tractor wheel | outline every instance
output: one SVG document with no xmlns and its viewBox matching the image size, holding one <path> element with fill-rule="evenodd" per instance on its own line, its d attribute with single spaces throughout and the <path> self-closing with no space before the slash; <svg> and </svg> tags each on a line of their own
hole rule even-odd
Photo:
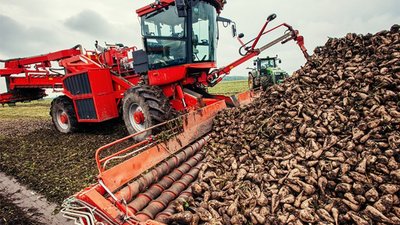
<svg viewBox="0 0 400 225">
<path fill-rule="evenodd" d="M 269 87 L 274 85 L 272 79 L 268 76 L 264 76 L 260 78 L 260 85 L 262 88 L 262 90 L 265 90 L 269 88 Z"/>
<path fill-rule="evenodd" d="M 254 88 L 254 82 L 252 76 L 251 78 L 251 74 L 248 79 L 248 82 L 249 90 L 253 90 Z"/>
<path fill-rule="evenodd" d="M 52 101 L 51 106 L 50 115 L 52 118 L 53 123 L 55 127 L 59 132 L 64 133 L 70 133 L 75 132 L 78 128 L 78 123 L 72 100 L 65 96 L 59 96 Z"/>
<path fill-rule="evenodd" d="M 159 87 L 153 86 L 143 85 L 139 85 L 133 87 L 126 91 L 123 100 L 122 110 L 123 112 L 123 119 L 125 123 L 127 129 L 130 134 L 138 133 L 145 130 L 150 127 L 163 122 L 171 118 L 171 108 L 168 100 L 164 95 L 162 91 Z M 134 137 L 135 141 L 141 141 L 150 135 L 156 133 L 160 131 L 158 128 L 154 130 L 149 130 L 145 132 Z"/>
</svg>

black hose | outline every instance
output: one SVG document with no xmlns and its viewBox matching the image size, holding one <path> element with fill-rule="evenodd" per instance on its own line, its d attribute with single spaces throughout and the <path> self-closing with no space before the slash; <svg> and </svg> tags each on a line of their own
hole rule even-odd
<svg viewBox="0 0 400 225">
<path fill-rule="evenodd" d="M 248 46 L 246 46 L 252 42 L 254 42 L 256 38 L 255 38 L 251 40 L 246 43 L 239 48 L 239 53 L 241 56 L 245 56 L 248 52 L 249 51 L 245 48 L 251 48 Z M 244 53 L 242 53 L 243 48 L 247 51 Z"/>
<path fill-rule="evenodd" d="M 82 49 L 82 45 L 81 44 L 77 44 L 77 45 L 71 48 L 72 49 Z"/>
</svg>

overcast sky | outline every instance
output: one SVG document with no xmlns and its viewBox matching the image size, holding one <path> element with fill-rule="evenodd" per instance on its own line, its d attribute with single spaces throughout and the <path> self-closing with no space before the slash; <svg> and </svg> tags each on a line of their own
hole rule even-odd
<svg viewBox="0 0 400 225">
<path fill-rule="evenodd" d="M 41 54 L 66 48 L 81 44 L 88 49 L 93 49 L 94 41 L 113 43 L 124 43 L 125 45 L 142 47 L 139 24 L 135 10 L 154 1 L 150 0 L 121 0 L 115 1 L 73 0 L 0 0 L 0 59 Z M 394 23 L 400 23 L 400 0 L 304 0 L 300 1 L 286 0 L 279 1 L 261 0 L 229 0 L 221 15 L 237 22 L 239 32 L 245 33 L 244 41 L 253 38 L 259 31 L 269 14 L 276 13 L 278 16 L 273 25 L 285 22 L 298 29 L 305 38 L 306 46 L 311 54 L 316 46 L 323 45 L 329 37 L 343 37 L 347 32 L 364 33 L 375 33 L 384 29 L 389 29 Z M 305 63 L 305 59 L 293 41 L 283 46 L 279 45 L 266 51 L 262 56 L 274 55 L 278 54 L 283 62 L 280 66 L 291 73 Z M 223 66 L 239 57 L 238 51 L 239 43 L 230 36 L 230 29 L 221 29 L 218 53 L 218 66 Z M 252 66 L 252 61 L 233 71 L 233 75 L 246 75 L 246 67 Z M 283 34 L 282 29 L 275 34 Z"/>
</svg>

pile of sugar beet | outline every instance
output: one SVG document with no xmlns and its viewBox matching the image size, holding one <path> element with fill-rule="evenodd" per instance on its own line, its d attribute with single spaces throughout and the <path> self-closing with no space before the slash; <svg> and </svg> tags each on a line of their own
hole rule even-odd
<svg viewBox="0 0 400 225">
<path fill-rule="evenodd" d="M 206 158 L 196 183 L 192 185 L 193 199 L 179 199 L 174 202 L 177 213 L 163 222 L 183 224 L 330 224 L 400 224 L 400 38 L 399 25 L 394 25 L 391 30 L 367 35 L 348 34 L 343 38 L 330 38 L 325 46 L 316 48 L 310 61 L 282 84 L 274 86 L 265 91 L 259 99 L 247 106 L 227 110 L 219 114 L 216 118 L 210 142 L 204 151 Z"/>
</svg>

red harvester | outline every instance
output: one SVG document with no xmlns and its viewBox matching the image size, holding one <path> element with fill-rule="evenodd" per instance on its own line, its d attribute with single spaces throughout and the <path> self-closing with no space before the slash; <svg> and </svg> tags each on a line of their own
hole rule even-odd
<svg viewBox="0 0 400 225">
<path fill-rule="evenodd" d="M 209 95 L 205 89 L 216 84 L 235 67 L 259 54 L 275 44 L 295 40 L 300 47 L 304 55 L 308 59 L 302 36 L 288 24 L 282 24 L 267 31 L 266 26 L 277 16 L 270 15 L 257 37 L 247 43 L 241 42 L 242 34 L 238 38 L 241 44 L 242 57 L 229 65 L 215 70 L 215 53 L 217 37 L 217 22 L 234 23 L 229 20 L 218 16 L 226 1 L 222 0 L 161 0 L 137 11 L 141 19 L 145 51 L 133 49 L 133 68 L 129 66 L 132 61 L 125 58 L 127 48 L 113 46 L 102 53 L 84 56 L 105 68 L 88 69 L 88 83 L 91 88 L 97 80 L 91 80 L 90 71 L 94 77 L 102 71 L 110 84 L 110 91 L 104 94 L 111 95 L 109 101 L 116 113 L 121 109 L 127 127 L 131 135 L 102 147 L 96 151 L 96 161 L 99 172 L 98 182 L 64 201 L 62 213 L 67 217 L 73 219 L 79 224 L 160 224 L 167 223 L 170 216 L 175 213 L 173 201 L 191 196 L 191 184 L 196 180 L 203 163 L 205 153 L 201 150 L 211 136 L 212 120 L 219 111 L 231 105 L 243 105 L 251 102 L 254 97 L 253 92 L 246 92 L 232 97 Z M 69 109 L 78 111 L 76 117 L 81 123 L 80 110 L 77 100 L 69 92 L 68 78 L 83 74 L 76 71 L 63 77 L 64 91 L 75 105 Z M 261 47 L 256 47 L 261 37 L 281 27 L 286 27 L 287 31 L 280 37 Z M 163 131 L 160 135 L 155 132 L 161 125 L 182 123 L 183 131 L 179 126 L 167 131 L 174 136 L 166 140 Z M 102 104 L 97 105 L 96 95 L 90 93 L 83 100 L 94 100 L 94 113 L 109 107 L 101 108 Z M 166 120 L 171 109 L 190 112 L 171 120 Z M 133 138 L 140 141 L 132 145 L 125 144 Z M 125 146 L 120 150 L 114 151 L 117 146 Z M 66 64 L 65 68 L 71 67 Z"/>
<path fill-rule="evenodd" d="M 142 132 L 134 138 L 141 141 L 150 135 L 152 131 L 140 132 L 148 128 L 173 118 L 173 111 L 184 112 L 203 107 L 224 100 L 230 106 L 238 105 L 236 100 L 226 96 L 207 94 L 207 88 L 215 85 L 234 68 L 259 54 L 268 48 L 280 42 L 284 43 L 294 39 L 307 57 L 303 42 L 303 37 L 289 25 L 285 23 L 266 31 L 267 24 L 276 17 L 275 13 L 269 17 L 257 37 L 245 44 L 241 41 L 242 35 L 238 38 L 242 46 L 241 51 L 243 57 L 224 67 L 216 70 L 216 49 L 218 38 L 218 23 L 231 24 L 235 34 L 236 32 L 235 24 L 230 20 L 219 16 L 227 0 L 159 0 L 136 11 L 140 18 L 145 50 L 139 50 L 135 47 L 126 47 L 122 45 L 109 45 L 104 48 L 96 44 L 96 51 L 84 51 L 80 45 L 72 48 L 39 56 L 6 60 L 2 60 L 4 68 L 0 70 L 0 77 L 6 77 L 8 92 L 0 95 L 0 104 L 39 99 L 45 96 L 44 88 L 60 88 L 64 95 L 53 99 L 50 112 L 54 124 L 58 131 L 65 133 L 74 132 L 80 123 L 95 123 L 105 121 L 122 116 L 130 134 Z M 280 37 L 266 45 L 258 48 L 257 43 L 264 35 L 281 27 L 287 28 L 286 32 Z M 55 62 L 60 66 L 54 69 Z"/>
</svg>

